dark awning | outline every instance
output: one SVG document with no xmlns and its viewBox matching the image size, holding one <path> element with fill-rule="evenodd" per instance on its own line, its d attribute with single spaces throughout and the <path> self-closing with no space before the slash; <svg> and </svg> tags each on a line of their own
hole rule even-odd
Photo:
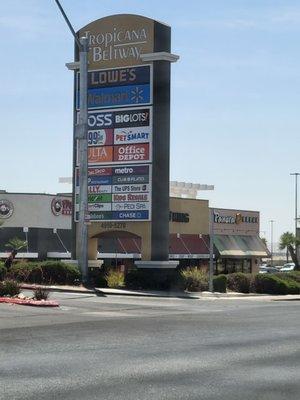
<svg viewBox="0 0 300 400">
<path fill-rule="evenodd" d="M 236 258 L 259 257 L 265 257 L 269 256 L 269 252 L 264 243 L 258 236 L 232 235 L 214 235 L 214 244 L 222 258 Z"/>
<path fill-rule="evenodd" d="M 205 259 L 209 258 L 209 239 L 207 235 L 189 234 L 170 234 L 169 255 L 170 259 L 192 258 L 197 259 Z"/>
</svg>

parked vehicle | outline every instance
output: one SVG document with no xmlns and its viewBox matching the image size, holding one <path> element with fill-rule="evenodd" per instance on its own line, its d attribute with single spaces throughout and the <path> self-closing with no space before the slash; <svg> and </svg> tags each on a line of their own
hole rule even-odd
<svg viewBox="0 0 300 400">
<path fill-rule="evenodd" d="M 295 264 L 293 263 L 288 263 L 284 264 L 282 268 L 281 267 L 280 272 L 287 272 L 294 271 L 295 267 Z"/>
<path fill-rule="evenodd" d="M 271 266 L 271 265 L 264 264 L 259 267 L 259 273 L 262 274 L 271 273 L 275 273 L 279 271 L 276 267 Z"/>
</svg>

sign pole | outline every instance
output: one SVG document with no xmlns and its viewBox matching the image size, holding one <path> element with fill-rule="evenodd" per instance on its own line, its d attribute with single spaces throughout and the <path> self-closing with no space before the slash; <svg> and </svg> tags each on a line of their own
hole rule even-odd
<svg viewBox="0 0 300 400">
<path fill-rule="evenodd" d="M 88 230 L 87 226 L 89 214 L 88 213 L 88 205 L 87 182 L 88 178 L 87 153 L 87 130 L 88 114 L 87 99 L 88 77 L 88 52 L 89 50 L 87 37 L 78 38 L 59 0 L 55 0 L 58 7 L 74 38 L 79 50 L 80 92 L 80 102 L 79 123 L 75 129 L 75 135 L 78 142 L 79 176 L 79 183 L 80 187 L 79 192 L 79 204 L 78 239 L 78 246 L 77 250 L 79 253 L 78 260 L 82 275 L 82 283 L 88 283 L 88 256 L 87 252 L 88 238 Z M 71 64 L 78 64 L 76 63 L 70 63 L 66 65 L 70 69 L 76 69 L 77 66 L 72 67 Z"/>
<path fill-rule="evenodd" d="M 88 256 L 87 252 L 88 238 L 88 164 L 87 156 L 88 154 L 87 147 L 88 147 L 87 138 L 88 111 L 87 100 L 88 74 L 88 38 L 83 36 L 80 40 L 81 47 L 79 55 L 80 61 L 80 91 L 79 104 L 80 108 L 79 117 L 79 123 L 77 129 L 79 163 L 79 199 L 78 244 L 79 255 L 78 260 L 82 275 L 82 280 L 84 284 L 88 283 Z"/>
<path fill-rule="evenodd" d="M 215 291 L 213 289 L 213 283 L 214 265 L 214 258 L 213 249 L 214 243 L 213 245 L 214 240 L 213 219 L 213 209 L 210 209 L 209 218 L 209 235 L 210 239 L 209 254 L 209 291 L 211 292 Z"/>
</svg>

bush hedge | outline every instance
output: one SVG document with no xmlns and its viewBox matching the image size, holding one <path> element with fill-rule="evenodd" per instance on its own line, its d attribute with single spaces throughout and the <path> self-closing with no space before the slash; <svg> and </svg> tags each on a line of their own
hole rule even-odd
<svg viewBox="0 0 300 400">
<path fill-rule="evenodd" d="M 168 271 L 149 270 L 135 269 L 131 269 L 125 276 L 125 285 L 128 289 L 145 290 L 170 290 L 183 289 L 184 286 L 180 271 L 176 270 Z"/>
<path fill-rule="evenodd" d="M 5 280 L 1 282 L 0 283 L 0 296 L 10 296 L 12 297 L 18 295 L 20 292 L 20 287 L 19 283 L 13 280 Z"/>
<path fill-rule="evenodd" d="M 278 276 L 270 274 L 258 274 L 253 277 L 251 284 L 251 291 L 258 293 L 265 294 L 287 294 L 288 292 L 288 285 L 281 279 Z"/>
<path fill-rule="evenodd" d="M 196 267 L 190 267 L 186 269 L 181 271 L 181 275 L 183 279 L 184 283 L 184 288 L 189 291 L 207 291 L 208 289 L 208 276 L 206 272 L 204 272 Z"/>
<path fill-rule="evenodd" d="M 247 274 L 239 272 L 237 273 L 228 274 L 227 279 L 227 288 L 233 291 L 241 293 L 249 293 L 250 291 L 250 285 L 252 277 L 251 274 Z"/>
<path fill-rule="evenodd" d="M 105 278 L 106 278 L 107 286 L 110 288 L 122 288 L 124 285 L 124 273 L 119 271 L 110 270 L 106 275 Z"/>
<path fill-rule="evenodd" d="M 60 261 L 47 261 L 43 262 L 30 262 L 26 263 L 22 262 L 16 263 L 13 265 L 7 275 L 12 279 L 14 279 L 20 282 L 36 283 L 41 284 L 75 284 L 81 279 L 81 275 L 79 269 L 75 266 L 71 264 L 67 264 Z"/>
<path fill-rule="evenodd" d="M 222 274 L 221 275 L 215 276 L 213 278 L 213 288 L 215 292 L 226 293 L 227 281 L 227 276 Z"/>
<path fill-rule="evenodd" d="M 4 279 L 6 275 L 7 271 L 6 267 L 5 267 L 3 262 L 0 262 L 0 281 L 4 280 Z"/>
</svg>

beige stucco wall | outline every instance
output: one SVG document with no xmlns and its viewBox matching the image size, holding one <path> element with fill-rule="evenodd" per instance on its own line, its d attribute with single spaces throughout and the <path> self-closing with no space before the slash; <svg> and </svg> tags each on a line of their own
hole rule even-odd
<svg viewBox="0 0 300 400">
<path fill-rule="evenodd" d="M 208 234 L 209 227 L 208 220 L 209 213 L 208 202 L 207 200 L 200 200 L 176 198 L 170 198 L 170 211 L 189 214 L 189 222 L 170 222 L 170 233 L 193 234 Z M 89 236 L 90 240 L 89 249 L 89 259 L 96 259 L 97 251 L 96 241 L 92 238 L 104 232 L 123 231 L 135 234 L 142 238 L 142 260 L 149 260 L 151 255 L 151 222 L 127 222 L 123 221 L 117 222 L 93 222 L 89 227 Z"/>
<path fill-rule="evenodd" d="M 177 198 L 170 198 L 170 211 L 174 212 L 185 213 L 189 214 L 189 223 L 174 222 L 170 222 L 170 233 L 193 234 L 209 234 L 209 213 L 208 200 L 189 199 Z"/>
</svg>

